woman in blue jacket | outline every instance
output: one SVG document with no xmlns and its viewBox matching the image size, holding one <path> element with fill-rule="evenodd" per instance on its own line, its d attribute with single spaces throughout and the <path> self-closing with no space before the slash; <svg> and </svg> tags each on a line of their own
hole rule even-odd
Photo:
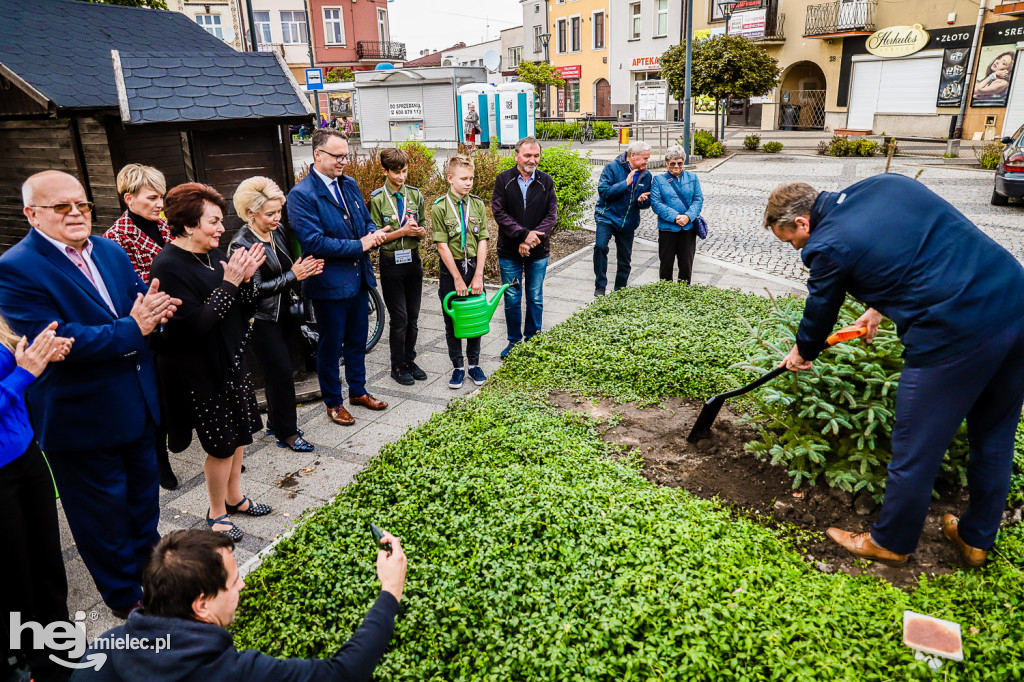
<svg viewBox="0 0 1024 682">
<path fill-rule="evenodd" d="M 61 550 L 54 486 L 47 465 L 34 437 L 24 398 L 24 392 L 44 371 L 50 361 L 64 360 L 72 340 L 56 336 L 57 321 L 48 325 L 29 346 L 27 339 L 14 334 L 4 319 L 0 316 L 0 535 L 10 558 L 6 562 L 6 578 L 0 588 L 0 605 L 6 613 L 18 613 L 21 623 L 36 621 L 44 627 L 51 623 L 68 621 L 67 584 Z M 51 662 L 47 656 L 51 653 L 66 658 L 59 650 L 34 649 L 31 645 L 32 634 L 22 634 L 20 651 L 34 679 L 41 682 L 67 679 L 70 671 Z M 0 679 L 6 679 L 10 672 L 7 668 L 9 652 L 6 640 L 3 644 L 4 657 L 0 661 Z"/>
<path fill-rule="evenodd" d="M 679 146 L 673 146 L 666 153 L 667 172 L 654 178 L 651 189 L 651 206 L 658 218 L 659 239 L 660 279 L 672 282 L 673 264 L 678 261 L 679 274 L 677 278 L 690 284 L 697 237 L 694 223 L 700 214 L 704 199 L 697 175 L 684 169 L 684 149 Z"/>
</svg>

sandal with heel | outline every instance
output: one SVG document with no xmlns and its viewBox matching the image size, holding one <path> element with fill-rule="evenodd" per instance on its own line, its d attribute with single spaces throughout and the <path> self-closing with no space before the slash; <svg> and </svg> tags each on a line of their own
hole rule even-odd
<svg viewBox="0 0 1024 682">
<path fill-rule="evenodd" d="M 251 516 L 258 517 L 267 515 L 271 513 L 273 508 L 268 505 L 255 503 L 247 497 L 243 497 L 243 499 L 238 503 L 234 505 L 225 502 L 225 506 L 227 510 L 228 514 L 242 513 Z M 247 502 L 249 502 L 249 507 L 245 511 L 239 508 Z"/>
<path fill-rule="evenodd" d="M 214 532 L 220 533 L 225 535 L 236 542 L 241 541 L 244 536 L 244 532 L 228 519 L 228 514 L 223 515 L 213 519 L 210 518 L 208 509 L 206 520 L 212 531 L 214 525 L 219 524 L 231 526 L 225 530 L 214 530 Z"/>
</svg>

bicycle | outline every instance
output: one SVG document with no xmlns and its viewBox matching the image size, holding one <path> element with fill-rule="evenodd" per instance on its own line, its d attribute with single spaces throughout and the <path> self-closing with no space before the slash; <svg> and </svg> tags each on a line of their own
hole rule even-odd
<svg viewBox="0 0 1024 682">
<path fill-rule="evenodd" d="M 573 139 L 579 141 L 581 144 L 595 141 L 595 135 L 593 125 L 594 121 L 596 120 L 594 116 L 588 114 L 576 124 L 577 129 L 574 132 Z"/>
</svg>

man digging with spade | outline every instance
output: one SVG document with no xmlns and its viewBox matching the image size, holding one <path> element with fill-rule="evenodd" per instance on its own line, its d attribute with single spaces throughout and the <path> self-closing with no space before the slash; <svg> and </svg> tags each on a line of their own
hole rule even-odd
<svg viewBox="0 0 1024 682">
<path fill-rule="evenodd" d="M 1009 489 L 1015 435 L 1024 399 L 1024 270 L 1014 257 L 970 222 L 963 214 L 915 180 L 896 174 L 883 174 L 859 182 L 840 192 L 819 192 L 805 183 L 781 184 L 770 194 L 763 225 L 798 250 L 810 272 L 806 305 L 795 343 L 783 363 L 790 371 L 805 370 L 824 348 L 847 293 L 869 306 L 856 324 L 867 328 L 866 341 L 872 342 L 883 314 L 894 322 L 904 347 L 905 366 L 900 378 L 883 507 L 870 531 L 857 534 L 831 527 L 827 536 L 855 555 L 895 566 L 905 564 L 923 529 L 937 473 L 948 446 L 963 420 L 967 420 L 970 448 L 968 468 L 969 505 L 960 518 L 946 513 L 942 528 L 967 567 L 981 567 L 995 541 Z"/>
</svg>

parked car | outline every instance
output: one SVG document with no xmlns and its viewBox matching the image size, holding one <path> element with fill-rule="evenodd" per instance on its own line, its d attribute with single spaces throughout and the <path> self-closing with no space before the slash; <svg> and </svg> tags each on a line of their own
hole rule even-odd
<svg viewBox="0 0 1024 682">
<path fill-rule="evenodd" d="M 999 162 L 996 168 L 993 193 L 991 199 L 991 205 L 1006 206 L 1010 197 L 1024 197 L 1024 125 L 1011 136 L 1002 138 L 1001 142 L 1005 145 Z"/>
</svg>

